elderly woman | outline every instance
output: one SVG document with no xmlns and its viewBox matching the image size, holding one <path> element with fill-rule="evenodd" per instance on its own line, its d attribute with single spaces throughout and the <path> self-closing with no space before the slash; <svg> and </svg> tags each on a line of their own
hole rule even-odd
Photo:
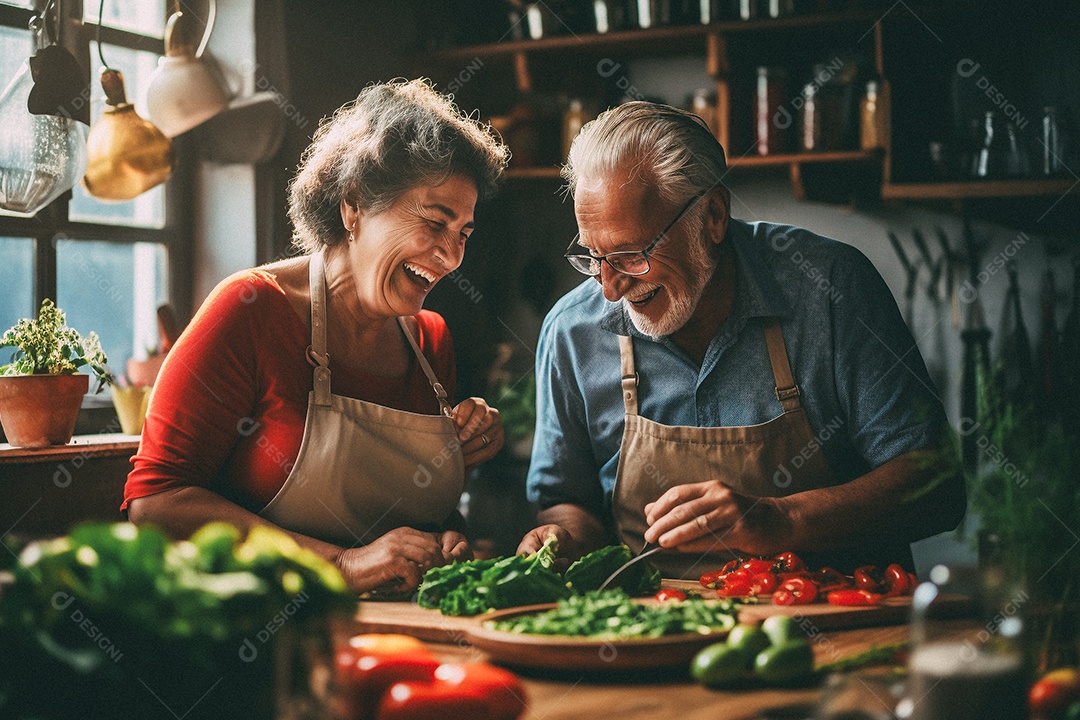
<svg viewBox="0 0 1080 720">
<path fill-rule="evenodd" d="M 461 263 L 478 196 L 491 194 L 506 164 L 508 151 L 485 127 L 467 117 L 422 80 L 370 86 L 319 128 L 291 186 L 289 215 L 295 226 L 294 243 L 307 254 L 232 275 L 217 287 L 170 352 L 155 388 L 139 450 L 125 488 L 124 508 L 134 523 L 152 522 L 176 535 L 187 535 L 209 520 L 225 520 L 243 529 L 269 523 L 284 529 L 305 547 L 334 562 L 354 591 L 415 588 L 425 569 L 471 555 L 456 508 L 468 469 L 494 456 L 504 441 L 499 415 L 480 398 L 468 398 L 451 409 L 455 380 L 453 345 L 443 318 L 421 308 L 431 288 Z"/>
</svg>

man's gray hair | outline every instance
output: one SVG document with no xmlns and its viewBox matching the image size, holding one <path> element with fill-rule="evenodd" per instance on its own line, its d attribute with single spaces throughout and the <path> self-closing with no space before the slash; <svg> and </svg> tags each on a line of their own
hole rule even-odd
<svg viewBox="0 0 1080 720">
<path fill-rule="evenodd" d="M 426 79 L 373 84 L 320 124 L 289 188 L 289 217 L 294 226 L 293 244 L 308 253 L 344 241 L 345 236 L 339 206 L 342 199 L 366 211 L 377 212 L 385 209 L 411 188 L 422 185 L 436 186 L 458 173 L 475 182 L 480 198 L 492 195 L 508 161 L 509 151 L 491 128 L 462 113 L 448 97 L 434 90 Z"/>
<path fill-rule="evenodd" d="M 689 112 L 667 105 L 642 101 L 633 101 L 608 110 L 584 126 L 572 144 L 567 164 L 562 168 L 562 176 L 567 182 L 570 193 L 574 194 L 580 179 L 606 179 L 630 167 L 631 177 L 638 176 L 655 183 L 661 196 L 669 203 L 682 203 L 694 195 L 719 187 L 728 192 L 722 181 L 727 168 L 724 150 L 701 119 Z"/>
</svg>

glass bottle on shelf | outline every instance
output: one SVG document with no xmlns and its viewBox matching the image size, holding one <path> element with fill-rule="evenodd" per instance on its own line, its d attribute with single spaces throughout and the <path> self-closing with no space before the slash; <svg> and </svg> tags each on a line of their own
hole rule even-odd
<svg viewBox="0 0 1080 720">
<path fill-rule="evenodd" d="M 757 68 L 757 77 L 754 108 L 756 149 L 759 155 L 770 155 L 784 152 L 786 141 L 785 124 L 780 121 L 779 112 L 784 101 L 786 78 L 786 73 L 783 69 L 764 67 Z"/>
<path fill-rule="evenodd" d="M 883 146 L 878 100 L 878 83 L 875 79 L 866 83 L 865 91 L 860 108 L 860 147 L 864 150 L 876 149 Z"/>
<path fill-rule="evenodd" d="M 994 110 L 985 113 L 983 129 L 984 135 L 975 170 L 976 177 L 994 179 L 1025 176 L 1029 170 L 1027 154 L 1018 141 L 1015 126 L 1002 120 Z"/>
<path fill-rule="evenodd" d="M 817 98 L 817 87 L 815 83 L 809 83 L 804 86 L 802 96 L 803 104 L 800 110 L 800 134 L 799 149 L 803 151 L 812 151 L 819 150 L 821 145 L 821 113 Z"/>
<path fill-rule="evenodd" d="M 1064 155 L 1068 138 L 1065 136 L 1057 110 L 1054 106 L 1048 106 L 1043 109 L 1041 124 L 1041 174 L 1045 176 L 1057 176 L 1067 171 L 1064 159 Z"/>
</svg>

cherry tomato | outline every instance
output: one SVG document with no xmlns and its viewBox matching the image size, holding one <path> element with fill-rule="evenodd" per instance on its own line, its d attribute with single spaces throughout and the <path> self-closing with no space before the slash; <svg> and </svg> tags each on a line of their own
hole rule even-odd
<svg viewBox="0 0 1080 720">
<path fill-rule="evenodd" d="M 856 588 L 860 590 L 865 590 L 872 593 L 880 593 L 885 589 L 882 581 L 882 577 L 881 573 L 876 566 L 868 565 L 856 569 L 853 574 Z"/>
<path fill-rule="evenodd" d="M 840 606 L 869 606 L 879 604 L 884 595 L 859 589 L 850 590 L 831 591 L 827 595 L 827 603 Z"/>
<path fill-rule="evenodd" d="M 705 573 L 701 576 L 699 581 L 703 588 L 715 588 L 719 582 L 722 575 L 719 571 Z"/>
<path fill-rule="evenodd" d="M 914 588 L 912 581 L 913 576 L 909 573 L 900 565 L 895 563 L 889 565 L 884 572 L 883 580 L 884 588 L 884 596 L 889 597 L 910 594 Z"/>
<path fill-rule="evenodd" d="M 836 590 L 848 589 L 854 587 L 854 580 L 831 567 L 826 566 L 819 569 L 815 576 L 815 580 L 818 586 L 819 594 L 823 594 Z"/>
<path fill-rule="evenodd" d="M 747 597 L 752 595 L 752 589 L 749 583 L 745 582 L 737 582 L 735 583 L 728 583 L 717 589 L 718 596 L 723 598 L 732 597 Z"/>
<path fill-rule="evenodd" d="M 756 574 L 752 579 L 751 586 L 752 590 L 755 595 L 767 595 L 776 590 L 779 583 L 777 576 L 770 572 Z"/>
<path fill-rule="evenodd" d="M 774 568 L 776 564 L 775 560 L 760 558 L 755 558 L 744 561 L 738 569 L 747 571 L 751 576 L 766 572 L 771 572 Z"/>
<path fill-rule="evenodd" d="M 726 584 L 735 583 L 745 584 L 749 585 L 752 581 L 753 575 L 748 569 L 740 568 L 730 572 L 723 576 L 722 579 Z"/>
<path fill-rule="evenodd" d="M 772 604 L 780 606 L 787 606 L 797 604 L 794 596 L 790 591 L 781 589 L 776 591 L 772 595 Z"/>
<path fill-rule="evenodd" d="M 778 565 L 778 569 L 782 572 L 796 572 L 806 570 L 806 566 L 803 560 L 792 552 L 786 552 L 778 554 L 775 559 Z"/>
<path fill-rule="evenodd" d="M 817 586 L 809 579 L 798 577 L 785 581 L 777 592 L 773 594 L 774 604 L 786 605 L 791 604 L 808 604 L 816 600 L 818 593 Z"/>
<path fill-rule="evenodd" d="M 679 601 L 683 601 L 687 599 L 687 594 L 677 589 L 667 588 L 663 588 L 656 593 L 654 597 L 658 602 Z"/>
</svg>

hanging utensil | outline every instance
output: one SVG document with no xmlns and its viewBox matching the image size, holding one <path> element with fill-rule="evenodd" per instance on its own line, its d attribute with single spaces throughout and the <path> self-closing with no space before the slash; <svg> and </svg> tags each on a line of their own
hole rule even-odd
<svg viewBox="0 0 1080 720">
<path fill-rule="evenodd" d="M 978 235 L 973 231 L 969 219 L 964 218 L 963 234 L 969 273 L 968 283 L 973 293 L 961 337 L 964 345 L 964 361 L 961 388 L 961 443 L 964 468 L 973 473 L 977 466 L 978 450 L 976 433 L 969 431 L 976 427 L 978 422 L 978 376 L 980 371 L 988 372 L 990 360 L 989 343 L 991 332 L 986 326 L 981 303 L 977 291 L 980 259 L 988 241 L 984 236 Z"/>
<path fill-rule="evenodd" d="M 935 233 L 941 247 L 945 268 L 945 295 L 950 307 L 951 322 L 954 329 L 959 329 L 961 320 L 959 296 L 956 292 L 956 274 L 960 268 L 959 255 L 952 249 L 950 241 L 946 233 L 940 226 L 935 226 Z"/>
<path fill-rule="evenodd" d="M 918 265 L 910 261 L 897 236 L 890 230 L 888 236 L 891 243 L 904 268 L 906 275 L 906 285 L 904 293 L 905 301 L 904 319 L 910 330 L 914 328 L 914 301 L 918 272 Z"/>
<path fill-rule="evenodd" d="M 604 581 L 599 588 L 599 590 L 604 590 L 620 575 L 628 568 L 639 561 L 663 549 L 659 545 L 650 548 L 651 543 L 647 543 L 643 546 L 642 551 L 621 566 Z"/>
</svg>

